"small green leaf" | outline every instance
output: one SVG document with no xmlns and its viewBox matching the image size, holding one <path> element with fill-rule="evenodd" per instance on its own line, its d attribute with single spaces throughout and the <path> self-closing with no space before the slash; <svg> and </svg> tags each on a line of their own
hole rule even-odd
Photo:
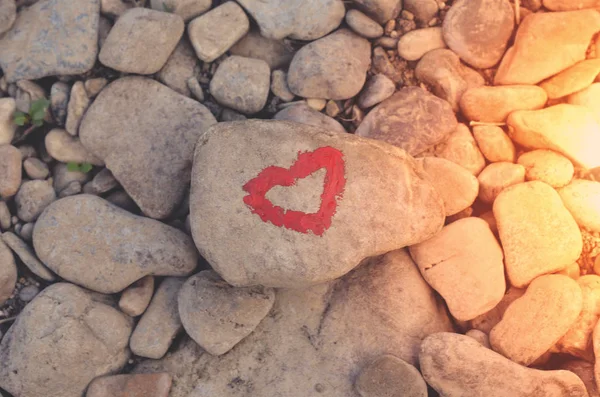
<svg viewBox="0 0 600 397">
<path fill-rule="evenodd" d="M 82 163 L 79 168 L 81 172 L 86 173 L 87 173 L 92 170 L 93 166 L 89 163 Z"/>
<path fill-rule="evenodd" d="M 42 98 L 32 102 L 30 108 L 29 113 L 31 117 L 34 121 L 37 120 L 43 120 L 45 116 L 46 111 L 50 105 L 50 101 L 44 98 Z"/>
<path fill-rule="evenodd" d="M 80 171 L 80 165 L 74 162 L 68 162 L 67 165 L 67 170 L 71 172 L 76 172 Z"/>
<path fill-rule="evenodd" d="M 14 113 L 13 120 L 14 123 L 19 126 L 24 126 L 28 121 L 28 115 L 22 112 L 18 111 Z"/>
<path fill-rule="evenodd" d="M 34 120 L 33 119 L 32 124 L 37 127 L 41 127 L 43 124 L 43 120 Z"/>
</svg>

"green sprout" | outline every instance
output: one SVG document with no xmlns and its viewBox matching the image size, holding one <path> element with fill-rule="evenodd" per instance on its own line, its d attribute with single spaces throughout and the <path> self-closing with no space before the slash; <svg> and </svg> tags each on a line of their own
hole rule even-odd
<svg viewBox="0 0 600 397">
<path fill-rule="evenodd" d="M 85 163 L 79 164 L 75 162 L 68 162 L 67 165 L 67 170 L 71 172 L 78 172 L 87 173 L 91 171 L 93 167 L 91 163 Z"/>
<path fill-rule="evenodd" d="M 43 125 L 46 112 L 50 104 L 50 100 L 42 98 L 32 102 L 28 113 L 18 111 L 14 113 L 13 121 L 16 125 L 21 126 L 30 125 L 33 127 L 39 127 Z"/>
</svg>

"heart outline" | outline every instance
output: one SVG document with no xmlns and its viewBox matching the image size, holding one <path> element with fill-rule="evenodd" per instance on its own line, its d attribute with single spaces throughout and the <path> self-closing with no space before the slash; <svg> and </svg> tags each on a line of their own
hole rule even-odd
<svg viewBox="0 0 600 397">
<path fill-rule="evenodd" d="M 262 170 L 257 176 L 246 183 L 242 189 L 248 193 L 243 199 L 244 203 L 248 206 L 253 214 L 257 214 L 264 223 L 269 222 L 278 227 L 284 227 L 305 234 L 311 232 L 320 237 L 331 225 L 332 219 L 336 212 L 338 199 L 342 197 L 346 182 L 345 173 L 345 163 L 342 151 L 326 145 L 311 152 L 299 152 L 296 161 L 288 168 L 270 166 Z M 283 186 L 288 187 L 294 185 L 297 180 L 305 178 L 324 167 L 326 172 L 319 210 L 314 213 L 306 213 L 301 211 L 287 210 L 275 205 L 265 197 L 269 190 L 276 186 Z"/>
</svg>

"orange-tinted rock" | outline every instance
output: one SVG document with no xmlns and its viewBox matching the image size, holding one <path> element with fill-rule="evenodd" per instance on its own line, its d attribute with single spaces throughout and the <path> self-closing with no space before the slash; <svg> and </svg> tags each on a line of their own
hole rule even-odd
<svg viewBox="0 0 600 397">
<path fill-rule="evenodd" d="M 548 93 L 548 98 L 553 99 L 559 98 L 579 91 L 584 89 L 591 85 L 600 72 L 600 59 L 592 59 L 582 61 L 552 77 L 539 85 Z"/>
<path fill-rule="evenodd" d="M 543 108 L 547 100 L 547 96 L 544 90 L 537 86 L 519 85 L 513 86 L 485 86 L 473 88 L 466 91 L 461 98 L 460 105 L 462 113 L 470 120 L 476 121 L 493 122 L 504 122 L 510 113 L 517 110 L 533 110 Z"/>
<path fill-rule="evenodd" d="M 153 374 L 116 375 L 97 378 L 89 385 L 87 392 L 86 397 L 168 397 L 172 381 L 171 375 L 167 373 L 157 373 Z"/>
</svg>

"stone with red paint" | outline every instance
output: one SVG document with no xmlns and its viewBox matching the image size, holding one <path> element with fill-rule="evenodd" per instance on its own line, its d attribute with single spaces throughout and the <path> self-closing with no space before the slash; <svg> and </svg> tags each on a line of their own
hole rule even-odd
<svg viewBox="0 0 600 397">
<path fill-rule="evenodd" d="M 417 243 L 432 237 L 442 226 L 445 212 L 442 199 L 428 180 L 423 168 L 401 149 L 384 143 L 304 125 L 279 121 L 248 121 L 215 125 L 198 143 L 193 167 L 190 220 L 193 237 L 200 252 L 226 281 L 235 286 L 262 285 L 272 287 L 302 287 L 338 278 L 352 269 L 364 258 Z"/>
</svg>

